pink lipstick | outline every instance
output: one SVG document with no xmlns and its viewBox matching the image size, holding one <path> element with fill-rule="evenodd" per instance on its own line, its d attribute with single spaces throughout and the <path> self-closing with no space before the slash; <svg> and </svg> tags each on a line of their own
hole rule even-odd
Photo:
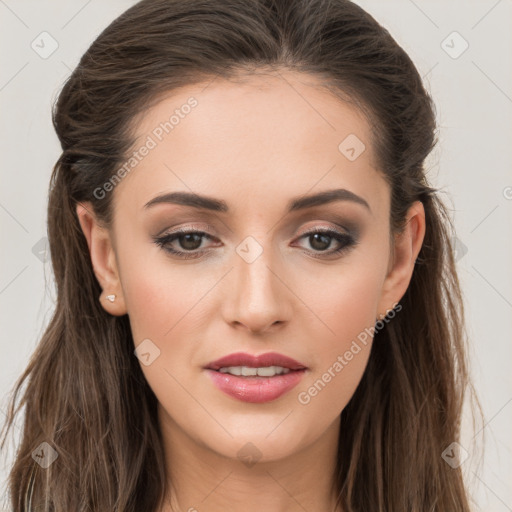
<svg viewBox="0 0 512 512">
<path fill-rule="evenodd" d="M 204 367 L 215 386 L 229 396 L 245 402 L 258 403 L 268 402 L 276 399 L 288 392 L 299 383 L 307 369 L 305 365 L 289 357 L 273 352 L 262 354 L 258 356 L 240 352 L 228 355 L 210 363 Z"/>
</svg>

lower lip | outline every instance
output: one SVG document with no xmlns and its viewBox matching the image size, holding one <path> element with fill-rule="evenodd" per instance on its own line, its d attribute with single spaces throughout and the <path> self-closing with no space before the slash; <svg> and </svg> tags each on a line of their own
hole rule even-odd
<svg viewBox="0 0 512 512">
<path fill-rule="evenodd" d="M 265 403 L 276 399 L 288 392 L 298 384 L 302 378 L 306 370 L 289 371 L 289 373 L 272 377 L 241 377 L 208 369 L 206 370 L 216 387 L 228 395 L 234 398 L 245 402 L 256 403 Z"/>
</svg>

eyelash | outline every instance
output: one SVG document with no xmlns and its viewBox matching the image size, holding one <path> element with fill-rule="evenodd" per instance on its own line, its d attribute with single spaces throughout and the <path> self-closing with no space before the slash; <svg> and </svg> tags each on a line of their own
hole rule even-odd
<svg viewBox="0 0 512 512">
<path fill-rule="evenodd" d="M 209 234 L 203 231 L 184 228 L 174 232 L 166 234 L 162 236 L 154 238 L 154 242 L 165 251 L 173 255 L 183 259 L 194 259 L 200 257 L 205 251 L 192 252 L 190 251 L 181 251 L 169 248 L 171 243 L 182 236 L 190 234 L 204 235 L 207 238 L 214 239 Z M 318 255 L 312 257 L 321 258 L 328 256 L 340 255 L 358 243 L 354 237 L 348 234 L 341 233 L 331 229 L 317 229 L 308 230 L 298 238 L 301 239 L 316 234 L 320 234 L 327 235 L 342 244 L 339 249 L 328 251 L 316 251 Z M 312 251 L 304 251 L 310 253 Z"/>
</svg>

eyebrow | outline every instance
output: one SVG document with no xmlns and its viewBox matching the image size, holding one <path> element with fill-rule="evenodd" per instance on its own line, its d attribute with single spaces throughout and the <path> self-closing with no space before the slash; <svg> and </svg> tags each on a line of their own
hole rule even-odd
<svg viewBox="0 0 512 512">
<path fill-rule="evenodd" d="M 152 199 L 144 205 L 144 210 L 156 205 L 164 203 L 176 204 L 201 209 L 205 209 L 217 212 L 229 213 L 229 207 L 225 201 L 194 193 L 188 192 L 173 192 L 160 195 Z M 371 208 L 366 200 L 352 192 L 346 189 L 334 189 L 311 195 L 294 198 L 288 202 L 287 209 L 287 213 L 337 201 L 350 201 L 362 205 L 371 212 Z"/>
</svg>

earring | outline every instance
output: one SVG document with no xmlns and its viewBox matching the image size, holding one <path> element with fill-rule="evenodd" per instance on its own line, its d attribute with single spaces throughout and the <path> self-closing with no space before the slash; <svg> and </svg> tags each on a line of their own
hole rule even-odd
<svg viewBox="0 0 512 512">
<path fill-rule="evenodd" d="M 113 303 L 115 301 L 116 295 L 114 294 L 110 294 L 112 295 L 107 295 L 106 297 L 109 301 Z"/>
</svg>

